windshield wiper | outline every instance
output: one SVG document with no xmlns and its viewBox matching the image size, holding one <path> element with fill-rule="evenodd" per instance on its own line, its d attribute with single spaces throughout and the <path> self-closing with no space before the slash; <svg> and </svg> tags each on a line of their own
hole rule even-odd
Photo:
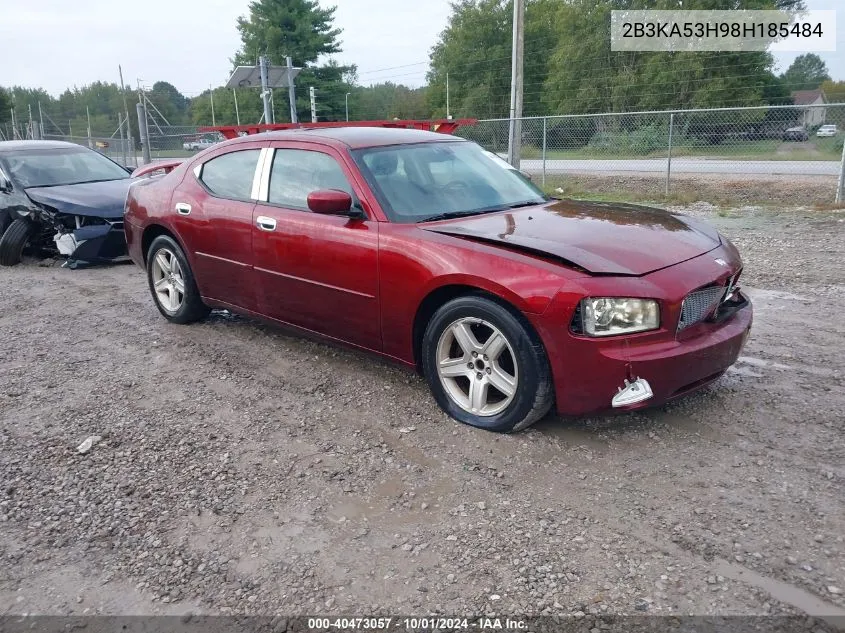
<svg viewBox="0 0 845 633">
<path fill-rule="evenodd" d="M 513 209 L 531 206 L 536 206 L 543 203 L 542 202 L 528 201 L 522 201 L 501 207 L 501 209 Z"/>
<path fill-rule="evenodd" d="M 425 218 L 416 222 L 420 223 L 448 219 L 499 212 L 523 207 L 540 205 L 543 202 L 527 201 L 522 201 L 516 203 L 488 208 L 477 209 L 470 211 L 459 211 L 443 213 Z"/>
<path fill-rule="evenodd" d="M 417 221 L 417 223 L 421 223 L 456 218 L 477 215 L 490 212 L 490 210 L 473 210 L 471 211 L 456 211 L 443 213 L 427 217 Z"/>
</svg>

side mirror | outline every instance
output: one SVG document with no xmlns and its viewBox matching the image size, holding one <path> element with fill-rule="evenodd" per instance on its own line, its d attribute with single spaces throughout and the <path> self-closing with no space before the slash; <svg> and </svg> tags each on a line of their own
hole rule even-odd
<svg viewBox="0 0 845 633">
<path fill-rule="evenodd" d="M 332 215 L 348 215 L 352 208 L 352 199 L 349 193 L 339 190 L 331 189 L 312 191 L 307 198 L 307 206 L 313 213 Z"/>
</svg>

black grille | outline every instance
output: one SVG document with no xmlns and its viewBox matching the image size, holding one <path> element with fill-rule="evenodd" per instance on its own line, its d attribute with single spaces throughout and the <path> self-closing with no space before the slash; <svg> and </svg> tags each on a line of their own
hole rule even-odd
<svg viewBox="0 0 845 633">
<path fill-rule="evenodd" d="M 683 302 L 681 317 L 678 326 L 678 331 L 683 329 L 701 321 L 708 317 L 719 303 L 725 293 L 725 286 L 711 286 L 694 291 L 687 295 Z"/>
</svg>

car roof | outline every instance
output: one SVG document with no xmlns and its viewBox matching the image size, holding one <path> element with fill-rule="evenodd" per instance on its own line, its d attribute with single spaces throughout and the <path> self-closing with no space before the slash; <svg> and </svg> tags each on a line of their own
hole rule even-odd
<svg viewBox="0 0 845 633">
<path fill-rule="evenodd" d="M 243 142 L 254 141 L 261 137 L 266 139 L 292 141 L 318 142 L 322 144 L 337 146 L 344 146 L 352 149 L 407 144 L 434 142 L 447 142 L 464 141 L 464 139 L 447 134 L 411 129 L 353 126 L 348 127 L 314 128 L 305 128 L 261 133 L 260 135 L 249 135 L 236 139 Z"/>
<path fill-rule="evenodd" d="M 61 141 L 39 140 L 15 140 L 11 141 L 0 141 L 0 153 L 11 151 L 36 150 L 45 150 L 69 148 L 83 148 L 83 146 L 73 143 Z"/>
</svg>

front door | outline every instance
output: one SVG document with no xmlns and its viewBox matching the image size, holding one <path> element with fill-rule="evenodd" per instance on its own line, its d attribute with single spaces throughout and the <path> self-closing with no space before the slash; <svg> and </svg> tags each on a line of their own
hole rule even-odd
<svg viewBox="0 0 845 633">
<path fill-rule="evenodd" d="M 349 192 L 357 202 L 359 195 L 350 184 L 349 172 L 340 155 L 327 148 L 323 151 L 297 148 L 277 148 L 273 157 L 266 202 L 259 201 L 253 213 L 253 242 L 254 264 L 259 310 L 267 316 L 368 349 L 380 350 L 382 346 L 378 302 L 378 221 L 316 214 L 307 209 L 307 195 L 313 191 L 323 189 L 340 189 Z"/>
</svg>

